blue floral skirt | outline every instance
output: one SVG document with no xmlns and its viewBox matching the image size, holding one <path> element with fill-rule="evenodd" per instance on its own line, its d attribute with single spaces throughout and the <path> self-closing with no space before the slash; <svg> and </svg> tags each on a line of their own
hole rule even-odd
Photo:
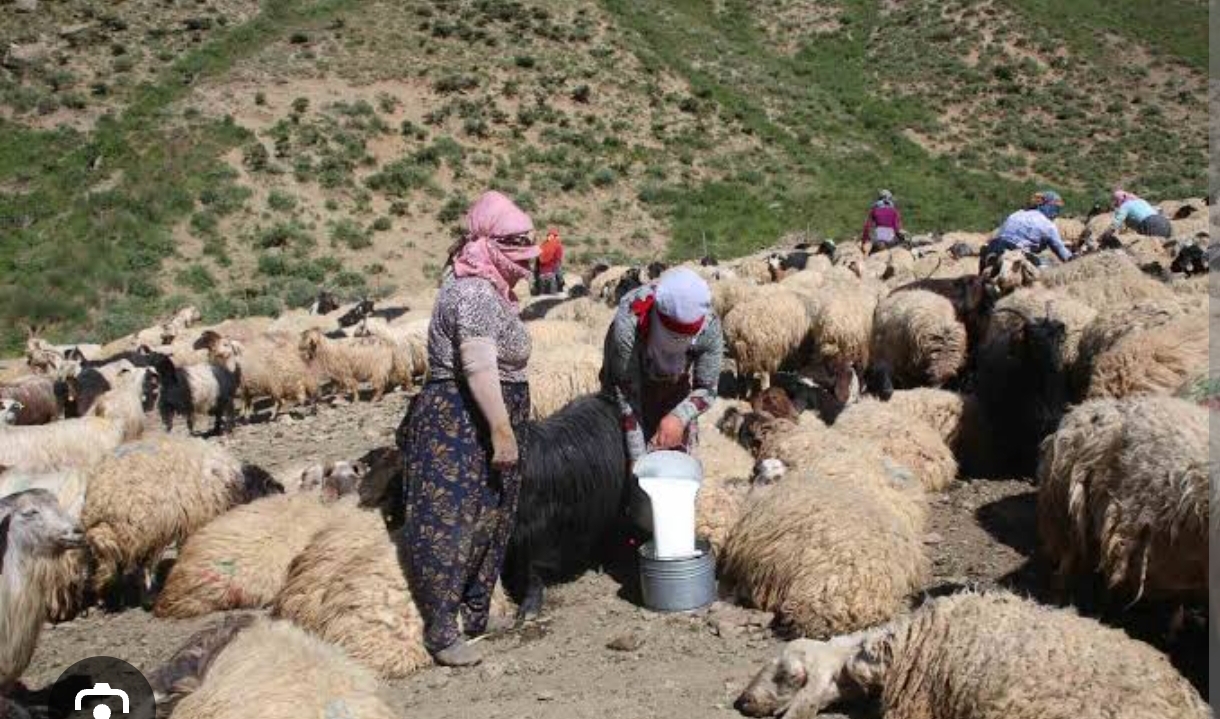
<svg viewBox="0 0 1220 719">
<path fill-rule="evenodd" d="M 503 472 L 492 470 L 490 430 L 466 386 L 450 380 L 428 382 L 411 403 L 398 435 L 405 463 L 406 521 L 402 538 L 409 585 L 425 623 L 425 644 L 433 654 L 459 640 L 458 617 L 460 612 L 464 631 L 475 636 L 486 629 L 492 593 L 498 580 L 515 520 L 520 486 L 519 470 Z M 505 404 L 520 445 L 521 431 L 528 419 L 530 406 L 528 383 L 502 383 Z"/>
</svg>

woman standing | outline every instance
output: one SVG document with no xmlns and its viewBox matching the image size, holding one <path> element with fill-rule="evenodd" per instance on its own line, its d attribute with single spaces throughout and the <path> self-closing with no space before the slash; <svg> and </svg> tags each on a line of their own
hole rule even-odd
<svg viewBox="0 0 1220 719">
<path fill-rule="evenodd" d="M 711 291 L 701 277 L 685 267 L 668 270 L 657 280 L 634 290 L 623 297 L 606 338 L 601 379 L 604 389 L 618 401 L 630 461 L 634 464 L 649 450 L 679 449 L 690 452 L 697 440 L 697 420 L 715 400 L 723 358 L 723 338 L 720 321 L 711 308 Z"/>
<path fill-rule="evenodd" d="M 480 654 L 460 637 L 458 614 L 468 637 L 486 632 L 492 592 L 499 578 L 507 542 L 513 528 L 519 492 L 517 433 L 529 417 L 529 391 L 525 370 L 532 346 L 511 288 L 530 275 L 530 263 L 539 253 L 532 241 L 533 221 L 504 195 L 488 191 L 468 210 L 466 235 L 453 253 L 433 311 L 428 340 L 430 378 L 410 407 L 399 432 L 407 473 L 407 522 L 402 535 L 411 590 L 425 622 L 425 645 L 439 665 L 464 666 L 481 662 Z"/>
</svg>

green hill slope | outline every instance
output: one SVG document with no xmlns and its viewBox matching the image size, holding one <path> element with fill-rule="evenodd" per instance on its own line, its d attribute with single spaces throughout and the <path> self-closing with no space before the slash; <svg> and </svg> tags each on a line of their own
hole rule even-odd
<svg viewBox="0 0 1220 719">
<path fill-rule="evenodd" d="M 130 331 L 183 302 L 198 302 L 209 319 L 302 305 L 321 284 L 352 294 L 425 286 L 434 279 L 465 203 L 487 186 L 511 192 L 543 222 L 561 226 L 575 260 L 695 256 L 704 249 L 730 256 L 768 245 L 789 229 L 840 237 L 857 232 L 864 207 L 880 186 L 895 190 L 914 230 L 990 228 L 1037 184 L 1051 183 L 1082 213 L 1116 181 L 1155 198 L 1203 194 L 1207 180 L 1206 4 L 1196 0 L 1047 1 L 819 0 L 602 0 L 385 0 L 213 0 L 203 3 L 40 2 L 32 13 L 5 12 L 0 94 L 0 348 L 18 346 L 26 323 L 47 324 L 53 337 L 106 338 Z"/>
</svg>

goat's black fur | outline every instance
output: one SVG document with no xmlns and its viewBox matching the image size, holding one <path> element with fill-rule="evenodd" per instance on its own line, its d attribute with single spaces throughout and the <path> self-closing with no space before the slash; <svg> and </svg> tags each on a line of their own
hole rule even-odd
<svg viewBox="0 0 1220 719">
<path fill-rule="evenodd" d="M 625 295 L 642 286 L 641 272 L 640 268 L 630 268 L 619 280 L 615 286 L 614 291 L 614 300 L 616 304 L 620 302 Z"/>
<path fill-rule="evenodd" d="M 1208 273 L 1209 267 L 1206 254 L 1203 248 L 1197 245 L 1188 245 L 1180 250 L 1170 266 L 1170 270 L 1175 273 L 1182 273 L 1189 277 L 1196 274 Z"/>
<path fill-rule="evenodd" d="M 983 342 L 978 351 L 975 390 L 988 425 L 996 438 L 996 466 L 988 468 L 963 467 L 963 471 L 972 476 L 986 476 L 995 472 L 1020 476 L 1032 476 L 1035 470 L 1041 441 L 1056 430 L 1065 410 L 1068 393 L 1067 379 L 1063 362 L 1063 346 L 1066 330 L 1062 322 L 1044 317 L 1033 318 L 1021 316 L 1021 325 L 1012 331 L 997 333 Z"/>
<path fill-rule="evenodd" d="M 520 620 L 541 612 L 544 582 L 564 580 L 598 563 L 608 538 L 623 523 L 629 490 L 627 458 L 619 414 L 614 402 L 597 394 L 577 399 L 553 415 L 541 421 L 528 424 L 522 434 L 521 491 L 515 527 L 507 552 L 503 577 L 505 587 L 518 603 Z"/>
<path fill-rule="evenodd" d="M 650 280 L 657 280 L 669 267 L 667 264 L 656 261 L 647 264 L 647 275 Z"/>
<path fill-rule="evenodd" d="M 357 324 L 375 312 L 374 301 L 367 299 L 363 299 L 354 307 L 339 318 L 338 322 L 340 327 L 346 328 Z"/>
<path fill-rule="evenodd" d="M 323 290 L 318 293 L 312 311 L 319 315 L 326 315 L 338 309 L 340 305 L 336 296 L 330 291 Z"/>
</svg>

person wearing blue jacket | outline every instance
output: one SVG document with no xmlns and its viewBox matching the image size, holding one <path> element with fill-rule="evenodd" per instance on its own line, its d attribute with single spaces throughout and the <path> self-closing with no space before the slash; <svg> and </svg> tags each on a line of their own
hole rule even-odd
<svg viewBox="0 0 1220 719">
<path fill-rule="evenodd" d="M 984 248 L 980 255 L 979 269 L 981 273 L 990 257 L 1008 250 L 1020 250 L 1031 255 L 1036 255 L 1049 247 L 1062 262 L 1071 261 L 1073 255 L 1067 247 L 1053 221 L 1059 214 L 1064 204 L 1060 195 L 1048 189 L 1034 194 L 1025 208 L 1010 215 L 1005 221 L 995 236 Z"/>
<path fill-rule="evenodd" d="M 1107 234 L 1117 233 L 1125 224 L 1141 235 L 1155 237 L 1170 238 L 1172 234 L 1172 227 L 1169 220 L 1144 199 L 1118 188 L 1112 195 L 1114 214 L 1113 222 Z"/>
</svg>

